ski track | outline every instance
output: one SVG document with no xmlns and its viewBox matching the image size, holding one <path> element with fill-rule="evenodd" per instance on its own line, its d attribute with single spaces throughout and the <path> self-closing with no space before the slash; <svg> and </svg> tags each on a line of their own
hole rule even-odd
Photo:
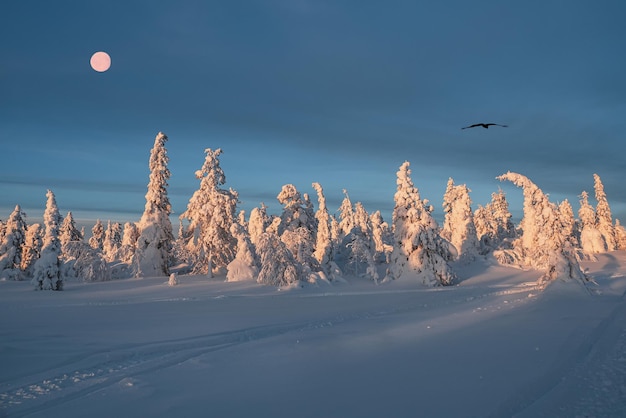
<svg viewBox="0 0 626 418">
<path fill-rule="evenodd" d="M 583 418 L 607 416 L 607 411 L 612 411 L 609 416 L 625 416 L 626 410 L 626 348 L 626 291 L 607 317 L 601 321 L 586 336 L 574 333 L 562 347 L 558 361 L 544 374 L 530 383 L 520 393 L 502 403 L 489 417 L 564 417 Z M 573 404 L 570 399 L 577 399 Z"/>
<path fill-rule="evenodd" d="M 429 311 L 451 305 L 466 304 L 468 311 L 475 313 L 496 311 L 517 306 L 532 299 L 544 286 L 536 283 L 525 283 L 503 289 L 496 285 L 477 293 L 475 287 L 459 287 L 455 289 L 428 289 L 383 291 L 382 293 L 393 294 L 421 293 L 430 292 L 434 294 L 453 291 L 459 294 L 456 298 L 445 297 L 429 299 L 428 303 L 408 304 L 370 311 L 340 314 L 322 320 L 261 326 L 185 338 L 124 345 L 77 356 L 44 370 L 20 376 L 13 376 L 10 383 L 3 382 L 0 394 L 0 417 L 6 412 L 12 417 L 19 417 L 41 412 L 85 396 L 133 377 L 180 364 L 206 354 L 238 345 L 295 332 L 305 332 L 321 328 L 330 327 L 353 321 L 377 318 L 427 309 Z M 369 292 L 348 292 L 293 295 L 297 297 L 349 297 L 373 294 Z M 173 302 L 182 300 L 176 298 L 156 300 L 152 302 Z"/>
</svg>

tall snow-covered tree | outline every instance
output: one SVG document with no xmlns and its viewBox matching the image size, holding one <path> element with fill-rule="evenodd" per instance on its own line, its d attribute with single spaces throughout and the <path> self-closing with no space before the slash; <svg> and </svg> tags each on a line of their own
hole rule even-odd
<svg viewBox="0 0 626 418">
<path fill-rule="evenodd" d="M 59 238 L 59 230 L 62 220 L 56 202 L 55 196 L 52 191 L 47 190 L 47 202 L 43 217 L 44 221 L 45 231 L 43 242 L 43 247 L 39 259 L 35 262 L 32 283 L 35 288 L 39 290 L 63 290 L 63 280 L 60 269 L 61 263 L 60 259 L 61 251 L 61 244 Z"/>
<path fill-rule="evenodd" d="M 598 174 L 594 174 L 594 184 L 595 198 L 597 203 L 596 210 L 596 225 L 598 230 L 602 235 L 606 244 L 607 251 L 612 251 L 616 249 L 617 245 L 616 246 L 615 232 L 612 217 L 611 210 L 605 193 L 603 184 Z"/>
<path fill-rule="evenodd" d="M 524 199 L 523 210 L 524 214 L 520 224 L 523 235 L 514 243 L 514 251 L 524 266 L 535 268 L 545 271 L 543 280 L 553 280 L 559 278 L 565 280 L 575 279 L 581 281 L 585 281 L 586 277 L 580 268 L 574 250 L 571 246 L 566 229 L 567 222 L 563 221 L 558 207 L 528 178 L 518 173 L 507 172 L 497 178 L 502 181 L 510 181 L 523 190 Z"/>
<path fill-rule="evenodd" d="M 202 168 L 195 173 L 196 178 L 200 180 L 200 187 L 191 197 L 186 210 L 179 218 L 189 221 L 190 240 L 188 246 L 194 262 L 194 272 L 200 274 L 207 274 L 212 277 L 214 270 L 224 270 L 235 257 L 237 240 L 232 234 L 230 228 L 236 221 L 237 215 L 238 193 L 232 189 L 226 190 L 219 187 L 225 183 L 226 178 L 218 160 L 223 150 L 219 149 L 214 150 L 210 149 L 205 150 L 206 156 Z"/>
<path fill-rule="evenodd" d="M 398 279 L 410 275 L 415 275 L 421 283 L 429 286 L 448 285 L 455 283 L 456 276 L 447 262 L 454 258 L 454 253 L 450 243 L 442 238 L 438 232 L 439 228 L 431 213 L 433 208 L 428 205 L 426 200 L 422 200 L 418 190 L 414 185 L 410 176 L 411 172 L 409 162 L 405 161 L 397 173 L 397 190 L 394 196 L 395 205 L 392 216 L 392 226 L 394 234 L 394 247 L 391 257 L 391 263 L 386 279 Z"/>
<path fill-rule="evenodd" d="M 322 186 L 318 183 L 312 183 L 312 187 L 316 190 L 318 198 L 318 209 L 315 215 L 317 222 L 317 233 L 315 239 L 315 247 L 314 256 L 318 262 L 322 270 L 327 277 L 330 277 L 333 268 L 331 264 L 333 260 L 332 253 L 332 242 L 330 224 L 330 216 L 326 204 L 326 199 L 324 195 Z"/>
<path fill-rule="evenodd" d="M 26 231 L 25 240 L 22 250 L 21 263 L 20 268 L 26 277 L 32 276 L 33 267 L 41 252 L 43 244 L 43 233 L 40 224 L 36 223 L 28 226 Z"/>
<path fill-rule="evenodd" d="M 169 217 L 172 211 L 167 191 L 168 183 L 171 173 L 167 166 L 169 161 L 165 144 L 169 138 L 160 131 L 156 137 L 151 153 L 149 163 L 150 174 L 144 212 L 138 225 L 140 235 L 137 240 L 133 263 L 136 276 L 169 276 L 169 266 L 172 246 L 174 240 L 171 222 Z"/>
<path fill-rule="evenodd" d="M 93 248 L 97 250 L 103 250 L 103 245 L 105 234 L 105 230 L 103 225 L 100 219 L 98 219 L 92 228 L 92 235 L 89 239 L 89 245 Z"/>
<path fill-rule="evenodd" d="M 10 215 L 5 225 L 5 232 L 0 244 L 0 272 L 3 276 L 7 276 L 13 279 L 20 279 L 20 272 L 22 253 L 22 248 L 25 242 L 26 228 L 26 223 L 24 219 L 25 215 L 22 211 L 18 204 Z M 1 273 L 5 270 L 10 270 L 10 272 Z"/>
<path fill-rule="evenodd" d="M 471 200 L 469 195 L 470 189 L 465 185 L 455 185 L 452 178 L 450 177 L 444 197 L 443 208 L 445 213 L 444 224 L 441 234 L 444 238 L 451 242 L 456 249 L 458 257 L 468 260 L 472 260 L 479 254 L 479 245 L 471 207 Z"/>
<path fill-rule="evenodd" d="M 343 241 L 343 238 L 350 234 L 355 225 L 353 204 L 352 204 L 348 193 L 345 189 L 343 190 L 344 198 L 339 208 L 339 224 L 340 234 L 338 238 L 339 242 Z"/>
</svg>

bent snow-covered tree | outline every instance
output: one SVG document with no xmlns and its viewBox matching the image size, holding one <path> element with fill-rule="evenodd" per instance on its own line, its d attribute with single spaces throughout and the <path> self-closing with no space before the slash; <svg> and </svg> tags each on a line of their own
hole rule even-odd
<svg viewBox="0 0 626 418">
<path fill-rule="evenodd" d="M 205 150 L 206 156 L 202 168 L 195 173 L 196 178 L 200 180 L 200 188 L 193 194 L 188 203 L 186 211 L 179 216 L 181 220 L 187 220 L 189 224 L 185 233 L 189 238 L 187 248 L 194 265 L 193 272 L 199 274 L 207 274 L 212 277 L 214 270 L 224 270 L 235 257 L 237 241 L 230 229 L 237 219 L 236 209 L 238 202 L 238 193 L 232 189 L 226 190 L 219 187 L 226 182 L 226 177 L 220 165 L 219 157 L 222 152 L 219 148 L 214 151 L 210 149 Z"/>
<path fill-rule="evenodd" d="M 32 283 L 36 290 L 63 290 L 63 279 L 61 275 L 61 263 L 60 259 L 61 251 L 61 243 L 59 239 L 59 231 L 62 221 L 53 192 L 49 190 L 47 192 L 47 202 L 43 217 L 45 229 L 45 233 L 40 258 L 35 262 Z"/>
<path fill-rule="evenodd" d="M 450 285 L 454 283 L 456 277 L 448 262 L 454 258 L 455 253 L 450 243 L 442 238 L 438 233 L 439 227 L 431 215 L 432 207 L 427 205 L 427 201 L 421 199 L 418 189 L 414 186 L 410 176 L 411 172 L 408 161 L 401 165 L 397 175 L 397 190 L 394 196 L 395 204 L 392 216 L 392 227 L 394 235 L 393 250 L 391 256 L 391 263 L 388 273 L 387 279 L 397 279 L 407 276 L 416 275 L 421 283 L 429 286 Z"/>
<path fill-rule="evenodd" d="M 160 131 L 156 137 L 151 153 L 149 163 L 150 174 L 144 212 L 138 225 L 140 233 L 136 243 L 136 248 L 133 261 L 133 268 L 137 277 L 146 276 L 169 276 L 169 266 L 171 249 L 174 241 L 171 222 L 169 218 L 171 211 L 171 205 L 167 194 L 168 180 L 170 176 L 170 172 L 167 166 L 169 160 L 165 146 L 168 137 Z"/>
<path fill-rule="evenodd" d="M 558 206 L 550 201 L 546 195 L 529 178 L 517 173 L 508 172 L 496 178 L 502 181 L 507 180 L 523 189 L 524 202 L 523 207 L 523 218 L 520 223 L 522 236 L 514 242 L 513 250 L 516 254 L 516 258 L 526 267 L 536 268 L 545 272 L 543 280 L 553 280 L 559 278 L 565 280 L 574 279 L 582 281 L 587 280 L 578 263 L 575 252 L 568 237 L 568 220 L 564 220 Z"/>
</svg>

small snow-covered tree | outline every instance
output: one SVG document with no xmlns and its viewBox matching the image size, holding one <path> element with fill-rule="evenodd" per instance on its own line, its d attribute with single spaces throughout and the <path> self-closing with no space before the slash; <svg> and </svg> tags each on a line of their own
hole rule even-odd
<svg viewBox="0 0 626 418">
<path fill-rule="evenodd" d="M 575 279 L 581 281 L 585 281 L 586 277 L 580 268 L 574 250 L 571 246 L 566 229 L 568 221 L 564 221 L 558 207 L 549 201 L 547 196 L 529 178 L 517 173 L 508 172 L 498 177 L 500 181 L 507 180 L 523 189 L 524 201 L 524 215 L 520 224 L 523 234 L 514 244 L 514 250 L 518 258 L 524 266 L 535 268 L 545 271 L 543 280 L 553 280 L 559 278 L 565 280 Z"/>
<path fill-rule="evenodd" d="M 604 187 L 599 175 L 594 173 L 594 185 L 595 197 L 597 204 L 595 214 L 596 212 L 596 226 L 598 230 L 602 235 L 606 244 L 607 251 L 611 251 L 615 250 L 617 246 L 616 243 L 615 234 L 611 211 L 606 195 L 604 191 Z"/>
<path fill-rule="evenodd" d="M 66 216 L 63 220 L 60 230 L 60 239 L 62 246 L 66 245 L 68 242 L 75 241 L 82 241 L 83 237 L 80 231 L 77 229 L 75 220 L 71 211 L 69 211 Z"/>
<path fill-rule="evenodd" d="M 120 223 L 108 221 L 108 223 L 103 244 L 103 254 L 106 261 L 111 262 L 119 258 L 119 253 L 121 249 L 122 245 L 122 227 Z"/>
<path fill-rule="evenodd" d="M 446 191 L 444 197 L 443 207 L 445 215 L 443 228 L 441 233 L 442 237 L 450 241 L 457 251 L 458 257 L 470 261 L 474 259 L 479 253 L 479 245 L 471 207 L 471 200 L 469 195 L 470 189 L 465 185 L 455 185 L 451 177 L 448 182 Z"/>
<path fill-rule="evenodd" d="M 580 207 L 578 213 L 581 227 L 580 236 L 580 244 L 583 251 L 588 254 L 602 253 L 607 251 L 607 246 L 604 238 L 602 234 L 598 229 L 596 225 L 596 215 L 594 209 L 588 202 L 588 193 L 584 190 L 580 196 Z"/>
<path fill-rule="evenodd" d="M 168 137 L 160 131 L 156 137 L 150 156 L 149 165 L 150 172 L 144 212 L 138 226 L 140 234 L 137 240 L 133 263 L 136 277 L 147 276 L 169 276 L 169 267 L 172 247 L 174 239 L 171 222 L 169 217 L 172 211 L 167 191 L 168 183 L 171 173 L 167 166 L 169 159 L 165 145 Z"/>
<path fill-rule="evenodd" d="M 492 198 L 491 202 L 483 207 L 479 206 L 474 213 L 474 222 L 477 234 L 481 247 L 480 253 L 486 254 L 508 242 L 508 240 L 514 238 L 516 234 L 505 193 L 501 189 L 496 193 L 492 193 Z M 507 244 L 504 248 L 511 248 Z"/>
<path fill-rule="evenodd" d="M 349 196 L 347 190 L 343 189 L 344 198 L 339 208 L 339 233 L 338 241 L 341 242 L 344 238 L 350 234 L 353 229 L 355 225 L 354 213 L 354 209 Z"/>
<path fill-rule="evenodd" d="M 84 241 L 69 241 L 63 247 L 63 273 L 64 277 L 73 277 L 85 282 L 102 281 L 110 279 L 111 274 L 103 255 L 102 251 L 92 247 Z"/>
<path fill-rule="evenodd" d="M 387 257 L 393 249 L 392 242 L 393 244 L 393 235 L 390 230 L 389 225 L 383 219 L 380 211 L 376 211 L 370 215 L 370 217 L 372 228 L 372 238 L 374 245 L 374 254 L 375 258 L 378 262 L 387 261 Z"/>
<path fill-rule="evenodd" d="M 20 271 L 22 255 L 22 249 L 25 243 L 26 227 L 26 223 L 24 219 L 25 215 L 18 204 L 10 215 L 5 225 L 5 231 L 2 239 L 0 243 L 0 275 L 14 279 L 21 279 L 20 275 Z"/>
<path fill-rule="evenodd" d="M 91 247 L 97 250 L 103 250 L 103 245 L 105 233 L 105 230 L 102 223 L 100 219 L 97 219 L 96 223 L 92 228 L 92 235 L 89 239 L 89 243 Z"/>
<path fill-rule="evenodd" d="M 236 209 L 238 202 L 238 193 L 232 189 L 226 190 L 219 187 L 225 183 L 226 179 L 219 160 L 222 150 L 218 148 L 215 152 L 211 149 L 205 149 L 206 156 L 202 168 L 195 173 L 196 178 L 200 180 L 200 188 L 192 195 L 187 206 L 187 210 L 180 216 L 181 220 L 186 219 L 189 223 L 188 230 L 190 234 L 188 248 L 193 259 L 194 265 L 193 272 L 200 274 L 207 274 L 212 277 L 214 270 L 224 270 L 235 257 L 237 240 L 232 234 L 230 228 L 236 221 Z"/>
<path fill-rule="evenodd" d="M 427 205 L 427 201 L 421 199 L 418 189 L 414 186 L 410 176 L 411 172 L 409 162 L 405 161 L 397 173 L 397 190 L 394 196 L 395 205 L 392 216 L 392 226 L 394 234 L 394 247 L 391 256 L 391 263 L 386 279 L 399 279 L 408 275 L 416 275 L 419 281 L 427 286 L 449 285 L 454 283 L 456 276 L 448 264 L 454 257 L 454 251 L 450 243 L 442 238 L 438 232 L 439 228 L 431 213 L 432 207 Z"/>
<path fill-rule="evenodd" d="M 619 250 L 626 250 L 626 230 L 623 225 L 622 226 L 618 218 L 615 221 L 615 233 L 617 248 Z"/>
<path fill-rule="evenodd" d="M 256 246 L 256 250 L 261 267 L 256 281 L 261 284 L 277 286 L 281 287 L 284 286 L 294 285 L 302 281 L 306 280 L 306 276 L 302 269 L 301 264 L 296 261 L 292 253 L 281 240 L 277 234 L 272 232 L 266 232 L 260 236 Z"/>
<path fill-rule="evenodd" d="M 25 240 L 22 250 L 20 270 L 21 269 L 26 277 L 31 277 L 33 268 L 36 261 L 39 257 L 43 246 L 43 233 L 41 229 L 41 225 L 37 223 L 28 226 L 26 231 Z"/>
<path fill-rule="evenodd" d="M 231 233 L 237 240 L 237 252 L 235 258 L 227 265 L 227 282 L 237 281 L 252 280 L 257 277 L 259 270 L 258 264 L 254 250 L 254 247 L 250 240 L 246 230 L 242 225 L 236 223 L 231 226 Z"/>
<path fill-rule="evenodd" d="M 571 205 L 567 199 L 565 199 L 558 205 L 559 215 L 561 222 L 563 226 L 563 231 L 567 239 L 570 243 L 573 248 L 580 248 L 579 235 L 577 230 L 576 219 L 575 221 L 573 210 Z"/>
<path fill-rule="evenodd" d="M 32 283 L 35 288 L 39 290 L 63 290 L 63 279 L 61 275 L 60 266 L 61 244 L 59 238 L 59 230 L 62 220 L 57 206 L 55 197 L 52 191 L 47 190 L 47 202 L 43 217 L 44 221 L 45 231 L 43 242 L 43 247 L 39 259 L 35 262 Z"/>
<path fill-rule="evenodd" d="M 271 222 L 271 220 L 267 213 L 267 206 L 264 204 L 262 202 L 260 207 L 256 207 L 252 209 L 248 222 L 248 231 L 251 242 L 255 245 L 260 235 L 264 233 Z"/>
<path fill-rule="evenodd" d="M 139 230 L 137 226 L 134 222 L 125 222 L 124 227 L 121 245 L 118 255 L 120 260 L 125 263 L 131 263 L 134 255 L 137 242 L 140 234 Z"/>
</svg>

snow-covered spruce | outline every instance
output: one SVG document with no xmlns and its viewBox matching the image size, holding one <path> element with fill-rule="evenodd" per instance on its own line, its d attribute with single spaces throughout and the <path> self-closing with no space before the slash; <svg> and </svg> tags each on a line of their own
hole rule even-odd
<svg viewBox="0 0 626 418">
<path fill-rule="evenodd" d="M 169 218 L 172 211 L 170 202 L 167 194 L 168 180 L 170 176 L 170 172 L 167 166 L 169 160 L 165 146 L 168 137 L 160 131 L 156 137 L 151 153 L 149 163 L 150 174 L 144 212 L 138 225 L 140 234 L 137 240 L 133 263 L 134 272 L 137 277 L 148 276 L 169 276 L 169 270 L 170 254 L 174 240 L 171 222 Z"/>
<path fill-rule="evenodd" d="M 563 279 L 583 282 L 588 280 L 578 264 L 575 252 L 568 237 L 567 227 L 568 221 L 564 222 L 558 206 L 549 201 L 548 197 L 529 178 L 517 173 L 508 172 L 496 178 L 502 181 L 507 180 L 522 188 L 524 197 L 523 218 L 519 226 L 523 232 L 522 236 L 514 242 L 513 248 L 514 258 L 520 262 L 523 267 L 535 268 L 544 272 L 542 279 L 546 280 Z"/>
<path fill-rule="evenodd" d="M 258 262 L 255 253 L 253 244 L 251 242 L 246 230 L 242 225 L 236 223 L 231 226 L 231 233 L 237 240 L 237 252 L 235 258 L 227 265 L 227 281 L 236 281 L 253 280 L 257 277 L 259 270 Z"/>
<path fill-rule="evenodd" d="M 439 227 L 431 215 L 432 207 L 427 205 L 427 201 L 421 199 L 418 189 L 414 186 L 410 176 L 411 172 L 408 161 L 402 164 L 397 174 L 397 190 L 394 196 L 395 205 L 392 217 L 392 226 L 394 233 L 394 246 L 386 279 L 399 279 L 405 276 L 412 276 L 416 274 L 420 282 L 428 286 L 452 285 L 457 277 L 448 263 L 455 257 L 455 251 L 451 244 L 438 234 Z"/>
<path fill-rule="evenodd" d="M 450 241 L 457 251 L 458 257 L 466 261 L 473 261 L 479 252 L 479 245 L 471 207 L 471 200 L 469 195 L 470 189 L 465 185 L 455 185 L 451 177 L 448 181 L 446 190 L 443 201 L 444 216 L 444 225 L 441 233 L 442 237 Z"/>
<path fill-rule="evenodd" d="M 222 153 L 222 149 L 205 149 L 205 160 L 202 168 L 195 173 L 196 178 L 200 180 L 200 188 L 193 194 L 188 203 L 186 211 L 180 215 L 180 220 L 187 220 L 189 224 L 185 233 L 188 238 L 186 246 L 189 252 L 192 264 L 194 265 L 193 272 L 197 274 L 206 274 L 212 277 L 214 271 L 225 270 L 230 262 L 234 259 L 236 251 L 236 239 L 229 229 L 236 220 L 236 210 L 238 202 L 238 193 L 232 189 L 226 190 L 219 187 L 226 182 L 225 174 L 220 166 L 219 157 Z"/>
<path fill-rule="evenodd" d="M 0 241 L 0 278 L 8 278 L 16 280 L 21 280 L 22 276 L 21 272 L 22 252 L 22 247 L 24 246 L 26 235 L 26 228 L 25 215 L 18 204 L 15 208 L 10 215 L 5 225 L 3 237 Z"/>
<path fill-rule="evenodd" d="M 45 233 L 43 241 L 43 247 L 39 259 L 35 262 L 32 283 L 36 290 L 63 290 L 63 279 L 61 275 L 61 263 L 60 259 L 61 251 L 61 243 L 59 239 L 59 230 L 62 220 L 57 206 L 55 197 L 52 191 L 48 189 L 47 194 L 47 202 L 43 217 L 45 229 Z"/>
<path fill-rule="evenodd" d="M 277 286 L 281 287 L 293 285 L 306 281 L 307 278 L 301 267 L 291 252 L 281 240 L 275 232 L 265 232 L 260 236 L 256 246 L 257 254 L 259 258 L 261 267 L 256 281 L 261 284 Z"/>
</svg>

